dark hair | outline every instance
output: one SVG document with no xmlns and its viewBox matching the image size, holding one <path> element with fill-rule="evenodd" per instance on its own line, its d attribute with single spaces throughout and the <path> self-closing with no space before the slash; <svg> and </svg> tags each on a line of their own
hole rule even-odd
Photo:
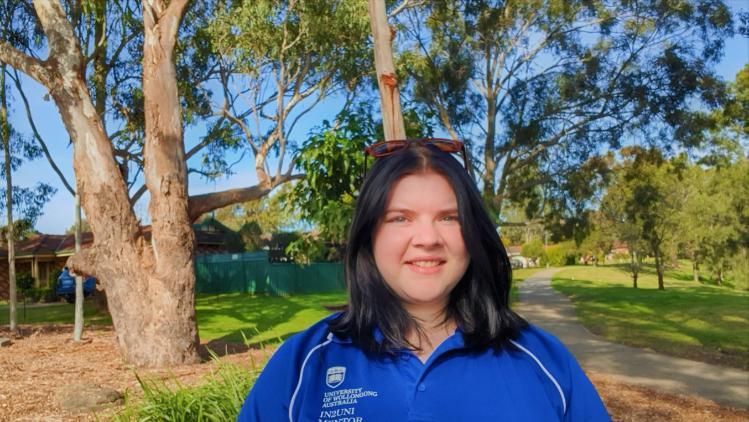
<svg viewBox="0 0 749 422">
<path fill-rule="evenodd" d="M 404 176 L 432 171 L 442 175 L 447 179 L 456 196 L 463 239 L 470 258 L 470 263 L 465 274 L 450 294 L 446 318 L 452 318 L 462 331 L 466 347 L 500 349 L 509 339 L 516 338 L 527 323 L 509 308 L 509 295 L 511 283 L 511 266 L 505 249 L 484 206 L 479 191 L 467 172 L 455 158 L 433 146 L 419 142 L 411 142 L 406 148 L 391 155 L 377 160 L 366 177 L 357 200 L 355 215 L 349 233 L 344 270 L 349 299 L 347 310 L 330 322 L 330 329 L 337 336 L 347 338 L 367 352 L 381 353 L 404 347 L 415 347 L 406 340 L 407 333 L 418 328 L 418 324 L 402 306 L 398 297 L 385 282 L 376 266 L 373 254 L 373 235 L 383 215 L 390 190 L 394 184 Z M 380 342 L 374 337 L 375 328 L 383 334 Z"/>
</svg>

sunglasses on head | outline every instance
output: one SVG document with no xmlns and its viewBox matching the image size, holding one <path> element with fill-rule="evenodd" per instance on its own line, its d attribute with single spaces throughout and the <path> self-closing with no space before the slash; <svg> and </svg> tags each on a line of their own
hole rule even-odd
<svg viewBox="0 0 749 422">
<path fill-rule="evenodd" d="M 384 141 L 365 147 L 364 152 L 368 155 L 377 158 L 386 157 L 390 155 L 406 148 L 412 143 L 421 143 L 433 146 L 446 153 L 455 153 L 460 152 L 463 159 L 464 166 L 470 175 L 470 167 L 464 143 L 457 140 L 442 138 L 422 138 L 420 139 L 412 139 Z M 366 156 L 364 169 L 366 174 Z"/>
</svg>

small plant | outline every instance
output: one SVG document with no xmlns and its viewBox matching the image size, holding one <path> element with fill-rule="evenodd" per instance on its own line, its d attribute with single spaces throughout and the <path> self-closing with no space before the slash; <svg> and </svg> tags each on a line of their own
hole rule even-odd
<svg viewBox="0 0 749 422">
<path fill-rule="evenodd" d="M 30 273 L 26 272 L 19 272 L 16 277 L 16 284 L 20 294 L 25 297 L 29 297 L 28 294 L 30 290 L 34 288 L 35 283 L 35 279 L 31 275 Z"/>
<path fill-rule="evenodd" d="M 127 395 L 125 401 L 125 409 L 113 417 L 115 421 L 151 420 L 166 421 L 226 421 L 235 420 L 250 389 L 256 380 L 261 368 L 253 361 L 249 371 L 237 365 L 220 361 L 212 354 L 213 363 L 215 368 L 202 384 L 194 386 L 186 386 L 176 381 L 170 384 L 168 381 L 146 380 L 136 376 L 143 391 L 143 397 L 139 398 Z"/>
</svg>

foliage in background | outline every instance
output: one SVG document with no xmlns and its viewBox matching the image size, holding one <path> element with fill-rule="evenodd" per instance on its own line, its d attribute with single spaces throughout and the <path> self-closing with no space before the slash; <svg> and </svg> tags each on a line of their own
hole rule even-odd
<svg viewBox="0 0 749 422">
<path fill-rule="evenodd" d="M 541 259 L 545 252 L 543 243 L 540 239 L 536 239 L 522 245 L 521 252 L 523 256 L 532 260 L 536 263 Z"/>
<path fill-rule="evenodd" d="M 208 150 L 203 156 L 207 177 L 212 178 L 229 173 L 232 165 L 223 151 L 230 150 L 246 152 L 251 156 L 260 185 L 275 188 L 281 182 L 289 180 L 294 167 L 293 154 L 296 146 L 294 130 L 298 122 L 330 96 L 353 97 L 363 77 L 372 69 L 366 3 L 352 0 L 337 1 L 305 0 L 291 2 L 222 0 L 216 2 L 206 29 L 212 50 L 218 57 L 212 81 L 220 86 L 213 125 L 231 136 L 217 135 L 215 151 Z M 277 158 L 273 165 L 265 161 L 267 155 Z"/>
<path fill-rule="evenodd" d="M 674 244 L 679 226 L 678 213 L 685 194 L 684 184 L 680 182 L 682 170 L 686 164 L 683 157 L 667 161 L 659 150 L 629 147 L 622 150 L 623 160 L 617 167 L 617 177 L 603 201 L 601 208 L 607 226 L 632 248 L 630 252 L 634 254 L 640 252 L 639 248 L 643 248 L 655 258 L 660 290 L 664 288 L 663 274 Z M 632 267 L 634 284 L 636 288 L 637 257 L 633 256 Z"/>
<path fill-rule="evenodd" d="M 721 0 L 671 2 L 539 1 L 526 0 L 494 1 L 442 0 L 425 2 L 396 16 L 399 32 L 395 44 L 400 51 L 400 64 L 411 78 L 408 93 L 425 108 L 430 110 L 442 129 L 469 142 L 480 170 L 484 195 L 499 222 L 505 200 L 524 194 L 541 195 L 564 202 L 568 176 L 573 176 L 580 166 L 606 146 L 617 149 L 628 135 L 668 149 L 675 144 L 695 145 L 705 138 L 690 136 L 709 124 L 709 120 L 693 118 L 689 110 L 701 107 L 711 108 L 725 101 L 725 86 L 712 69 L 723 55 L 723 39 L 734 35 L 731 11 Z M 552 188 L 536 190 L 537 185 Z"/>
<path fill-rule="evenodd" d="M 541 265 L 557 266 L 574 265 L 577 259 L 577 250 L 573 241 L 567 241 L 547 246 L 542 257 Z"/>
</svg>

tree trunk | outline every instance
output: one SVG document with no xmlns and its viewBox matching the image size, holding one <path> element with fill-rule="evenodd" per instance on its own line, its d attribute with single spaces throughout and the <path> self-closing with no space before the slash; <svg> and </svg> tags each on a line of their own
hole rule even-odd
<svg viewBox="0 0 749 422">
<path fill-rule="evenodd" d="M 638 263 L 637 252 L 633 251 L 630 253 L 631 261 L 631 270 L 633 282 L 633 288 L 637 289 L 638 287 L 638 271 L 639 273 Z"/>
<path fill-rule="evenodd" d="M 17 317 L 16 313 L 17 301 L 17 288 L 15 268 L 14 241 L 14 227 L 12 209 L 12 177 L 10 145 L 10 125 L 8 120 L 7 105 L 7 96 L 5 80 L 6 64 L 0 64 L 0 129 L 2 136 L 2 140 L 5 160 L 4 165 L 6 184 L 6 201 L 8 256 L 9 272 L 8 276 L 9 284 L 9 327 L 11 332 L 17 331 Z"/>
<path fill-rule="evenodd" d="M 693 281 L 697 283 L 699 283 L 700 279 L 699 278 L 699 265 L 695 258 L 695 260 L 693 262 Z"/>
<path fill-rule="evenodd" d="M 75 300 L 74 323 L 73 340 L 77 342 L 82 340 L 83 322 L 83 302 L 84 298 L 83 285 L 83 279 L 80 274 L 76 274 L 75 279 Z M 75 196 L 75 248 L 76 254 L 81 252 L 81 213 L 80 198 L 77 193 Z"/>
<path fill-rule="evenodd" d="M 147 356 L 153 354 L 162 355 L 159 359 L 169 364 L 198 361 L 197 347 L 199 343 L 194 303 L 195 276 L 193 263 L 194 253 L 194 234 L 189 213 L 186 166 L 181 115 L 174 55 L 177 32 L 186 2 L 182 3 L 182 12 L 164 13 L 157 22 L 151 19 L 158 12 L 144 1 L 144 18 L 145 36 L 143 66 L 143 81 L 145 117 L 144 174 L 150 195 L 149 212 L 152 220 L 151 261 L 152 273 L 147 276 L 143 288 L 150 293 L 151 301 L 141 322 L 144 326 L 129 324 L 127 330 L 136 342 L 132 346 Z M 148 346 L 139 338 L 143 333 L 148 335 Z M 154 320 L 170 321 L 170 324 L 154 323 Z M 109 301 L 111 307 L 115 298 L 110 294 Z M 178 1 L 173 1 L 169 7 L 178 6 Z"/>
<path fill-rule="evenodd" d="M 393 62 L 392 46 L 395 30 L 388 25 L 385 4 L 385 0 L 369 0 L 369 10 L 371 27 L 374 41 L 374 54 L 378 85 L 380 94 L 385 140 L 406 139 L 405 127 L 401 110 L 399 89 Z"/>
<path fill-rule="evenodd" d="M 723 273 L 722 266 L 719 266 L 717 272 L 717 277 L 716 281 L 718 286 L 722 286 L 723 280 Z"/>
<path fill-rule="evenodd" d="M 663 279 L 663 267 L 662 258 L 658 250 L 656 248 L 655 254 L 654 252 L 655 258 L 656 269 L 658 280 L 658 288 L 659 290 L 663 290 L 665 289 Z"/>
<path fill-rule="evenodd" d="M 495 156 L 496 114 L 497 113 L 495 97 L 491 88 L 492 80 L 491 73 L 487 77 L 487 131 L 484 146 L 484 165 L 485 169 L 483 177 L 483 190 L 482 195 L 486 204 L 489 206 L 492 212 L 492 217 L 496 219 L 495 223 L 501 222 L 501 199 L 497 199 L 504 187 L 506 176 L 506 169 L 509 164 L 509 160 L 505 161 L 501 177 L 499 189 L 495 191 L 496 188 L 495 181 L 497 169 L 497 164 Z"/>
</svg>

